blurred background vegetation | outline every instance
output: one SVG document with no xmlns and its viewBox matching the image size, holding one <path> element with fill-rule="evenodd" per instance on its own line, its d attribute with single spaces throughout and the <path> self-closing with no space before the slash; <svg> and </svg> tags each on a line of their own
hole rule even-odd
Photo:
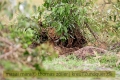
<svg viewBox="0 0 120 80">
<path fill-rule="evenodd" d="M 69 1 L 69 0 L 16 0 L 0 0 L 0 80 L 14 80 L 10 78 L 6 78 L 2 76 L 2 71 L 5 70 L 19 70 L 17 71 L 24 70 L 112 70 L 116 71 L 116 78 L 113 80 L 119 80 L 120 74 L 120 59 L 119 61 L 120 55 L 120 1 L 118 0 L 90 0 L 92 2 L 87 2 L 88 0 L 76 0 L 84 3 L 80 5 L 77 1 L 74 6 L 74 3 L 73 5 L 74 0 Z M 42 44 L 41 37 L 42 28 L 46 29 L 51 26 L 52 27 L 56 29 L 56 34 L 60 34 L 60 39 L 66 40 L 68 38 L 69 25 L 72 26 L 72 30 L 73 30 L 75 25 L 73 21 L 80 26 L 79 28 L 84 31 L 83 33 L 87 40 L 87 45 L 103 48 L 112 52 L 112 54 L 108 53 L 99 58 L 96 58 L 100 56 L 90 57 L 89 57 L 85 60 L 79 59 L 75 56 L 74 55 L 70 55 L 66 57 L 62 56 L 58 57 L 59 52 L 55 49 L 53 45 L 47 42 Z M 84 20 L 88 24 L 94 33 L 93 34 L 85 27 Z M 66 13 L 68 14 L 70 10 L 73 10 L 71 17 L 69 13 L 69 15 L 65 15 Z M 19 79 L 13 78 L 16 80 L 27 80 L 23 78 Z M 39 22 L 43 22 L 43 26 L 41 26 Z M 64 19 L 65 20 L 63 23 L 59 23 Z M 67 8 L 68 12 L 63 10 Z M 97 44 L 99 43 L 97 41 L 101 41 L 101 44 Z M 63 4 L 59 2 L 63 1 Z M 58 14 L 62 14 L 60 15 L 58 17 Z M 73 16 L 76 14 L 78 16 Z M 62 34 L 63 32 L 67 34 Z M 37 45 L 39 46 L 35 47 L 33 47 Z M 84 7 L 85 8 L 80 8 L 80 7 Z M 97 40 L 94 38 L 98 37 L 97 38 Z M 83 5 L 86 4 L 87 3 L 87 5 Z M 58 7 L 61 6 L 62 5 L 62 7 Z M 86 80 L 88 80 L 87 77 Z M 67 1 L 69 2 L 64 2 Z M 33 80 L 35 79 L 30 79 Z"/>
</svg>

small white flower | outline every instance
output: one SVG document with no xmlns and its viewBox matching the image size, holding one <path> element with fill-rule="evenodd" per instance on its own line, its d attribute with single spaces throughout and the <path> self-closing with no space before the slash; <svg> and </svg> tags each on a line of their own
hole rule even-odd
<svg viewBox="0 0 120 80">
<path fill-rule="evenodd" d="M 19 9 L 23 14 L 24 12 L 24 5 L 22 4 L 19 5 Z"/>
<path fill-rule="evenodd" d="M 107 13 L 110 14 L 111 10 L 110 8 L 108 11 L 107 9 Z"/>
</svg>

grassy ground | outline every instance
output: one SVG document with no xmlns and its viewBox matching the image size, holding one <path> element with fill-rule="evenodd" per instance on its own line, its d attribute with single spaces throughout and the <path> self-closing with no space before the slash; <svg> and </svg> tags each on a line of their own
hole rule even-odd
<svg viewBox="0 0 120 80">
<path fill-rule="evenodd" d="M 70 55 L 66 57 L 62 57 L 54 59 L 51 61 L 46 60 L 44 63 L 44 67 L 47 69 L 54 70 L 58 71 L 57 70 L 63 71 L 61 70 L 70 70 L 74 71 L 83 70 L 98 71 L 96 70 L 100 71 L 98 70 L 103 71 L 107 70 L 112 71 L 116 71 L 116 77 L 114 78 L 101 78 L 98 80 L 103 80 L 101 79 L 108 80 L 113 80 L 111 79 L 115 80 L 119 80 L 120 78 L 120 65 L 118 66 L 116 66 L 116 62 L 118 59 L 118 57 L 117 56 L 112 54 L 113 55 L 108 54 L 107 55 L 103 55 L 102 58 L 97 59 L 97 58 L 94 57 L 88 58 L 85 60 L 77 59 L 74 55 Z M 96 80 L 92 78 L 85 78 L 87 79 L 83 79 L 86 80 Z M 80 79 L 70 79 L 73 80 L 83 80 L 79 78 Z"/>
<path fill-rule="evenodd" d="M 43 63 L 44 68 L 47 70 L 52 70 L 61 71 L 65 70 L 69 71 L 70 70 L 74 71 L 83 70 L 89 70 L 94 71 L 99 70 L 106 71 L 104 70 L 116 71 L 116 77 L 112 78 L 48 78 L 44 79 L 46 78 L 41 79 L 33 78 L 35 79 L 28 78 L 30 79 L 26 78 L 16 78 L 2 79 L 1 76 L 1 72 L 4 70 L 30 70 L 32 69 L 30 65 L 28 65 L 24 64 L 24 60 L 23 62 L 19 62 L 22 61 L 19 59 L 28 59 L 28 57 L 22 56 L 22 58 L 20 57 L 14 58 L 13 56 L 13 59 L 9 59 L 9 56 L 8 59 L 0 59 L 0 80 L 69 80 L 67 79 L 72 80 L 120 80 L 120 64 L 118 64 L 118 61 L 120 57 L 118 57 L 116 53 L 109 54 L 109 53 L 107 54 L 106 52 L 106 55 L 91 57 L 89 57 L 84 60 L 76 58 L 74 55 L 70 55 L 66 57 L 64 56 L 58 57 L 60 58 L 55 58 L 52 60 L 50 60 L 46 59 Z M 10 32 L 4 34 L 7 35 L 7 38 L 10 39 L 11 35 L 15 37 L 14 41 L 13 42 L 16 41 L 15 43 L 17 44 L 17 40 L 19 44 L 19 42 L 20 40 L 18 39 L 25 40 L 27 43 L 28 36 L 30 36 L 30 34 L 23 33 L 19 32 L 16 30 L 14 30 L 14 27 L 17 27 L 15 26 L 13 26 L 13 29 L 12 31 L 11 29 Z M 32 1 L 34 5 L 39 5 L 43 4 L 43 0 L 36 0 Z M 7 18 L 5 17 L 1 17 L 0 20 Z M 102 0 L 99 0 L 98 3 L 102 3 Z M 18 53 L 16 52 L 15 51 L 15 55 L 16 57 Z M 22 0 L 16 0 L 19 1 L 24 1 Z M 19 53 L 21 54 L 23 53 L 21 52 Z M 7 22 L 8 21 L 4 22 L 7 23 Z M 20 38 L 25 38 L 23 39 Z M 108 38 L 111 39 L 113 38 Z M 24 45 L 26 44 L 21 44 Z M 103 39 L 105 39 L 104 37 Z M 35 52 L 34 54 L 36 54 Z"/>
<path fill-rule="evenodd" d="M 97 59 L 96 57 L 90 57 L 85 60 L 77 59 L 74 55 L 70 55 L 66 57 L 64 56 L 58 57 L 60 58 L 55 58 L 52 60 L 45 60 L 43 63 L 44 68 L 47 70 L 62 71 L 79 71 L 81 70 L 86 71 L 84 70 L 93 71 L 115 71 L 116 73 L 115 77 L 103 78 L 105 77 L 101 78 L 81 78 L 83 77 L 76 78 L 72 77 L 74 78 L 44 78 L 40 79 L 34 78 L 36 79 L 27 78 L 25 79 L 19 78 L 20 79 L 16 78 L 13 79 L 12 77 L 11 79 L 9 78 L 8 80 L 69 80 L 67 79 L 72 80 L 84 80 L 82 79 L 87 80 L 120 80 L 120 65 L 117 65 L 116 67 L 116 63 L 118 59 L 118 57 L 114 54 L 105 54 L 107 55 L 103 55 L 101 58 Z M 10 66 L 12 69 L 12 67 L 16 67 L 15 66 L 20 68 L 20 65 L 19 67 L 17 63 L 16 65 L 12 64 L 12 66 L 9 62 L 5 63 L 7 62 L 1 64 L 7 67 L 4 68 L 8 69 L 9 68 L 10 70 Z M 29 67 L 23 66 L 21 66 L 21 69 L 28 70 L 29 70 Z"/>
</svg>

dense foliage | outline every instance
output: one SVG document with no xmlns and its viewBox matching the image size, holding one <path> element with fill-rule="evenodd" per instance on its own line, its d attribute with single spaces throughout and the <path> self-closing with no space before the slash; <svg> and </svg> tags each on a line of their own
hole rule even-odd
<svg viewBox="0 0 120 80">
<path fill-rule="evenodd" d="M 49 14 L 45 16 L 44 20 L 43 21 L 46 26 L 50 27 L 54 27 L 56 29 L 56 33 L 62 38 L 60 39 L 65 39 L 65 40 L 69 38 L 70 37 L 74 38 L 74 36 L 70 34 L 74 34 L 75 27 L 76 28 L 80 28 L 78 29 L 83 30 L 85 27 L 85 21 L 87 24 L 88 19 L 87 15 L 88 9 L 87 7 L 91 5 L 90 4 L 93 2 L 86 2 L 86 0 L 69 0 L 71 1 L 67 0 L 54 0 L 56 1 L 49 0 L 45 0 L 44 6 L 47 10 L 48 12 L 49 10 Z M 88 4 L 90 5 L 87 5 Z"/>
</svg>

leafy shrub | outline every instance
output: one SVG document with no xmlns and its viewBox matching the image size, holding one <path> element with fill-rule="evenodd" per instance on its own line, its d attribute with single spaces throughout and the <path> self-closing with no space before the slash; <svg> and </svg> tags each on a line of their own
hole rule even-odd
<svg viewBox="0 0 120 80">
<path fill-rule="evenodd" d="M 44 6 L 47 10 L 48 12 L 49 10 L 49 14 L 44 17 L 43 22 L 44 25 L 50 27 L 54 27 L 56 29 L 56 33 L 60 36 L 60 39 L 64 39 L 65 40 L 69 38 L 70 37 L 74 38 L 75 37 L 71 34 L 74 34 L 74 31 L 76 28 L 81 30 L 82 31 L 85 27 L 85 22 L 89 21 L 88 20 L 87 13 L 87 7 L 88 5 L 86 4 L 91 4 L 91 2 L 87 2 L 86 0 L 53 0 L 55 1 L 51 0 L 45 0 Z"/>
</svg>

